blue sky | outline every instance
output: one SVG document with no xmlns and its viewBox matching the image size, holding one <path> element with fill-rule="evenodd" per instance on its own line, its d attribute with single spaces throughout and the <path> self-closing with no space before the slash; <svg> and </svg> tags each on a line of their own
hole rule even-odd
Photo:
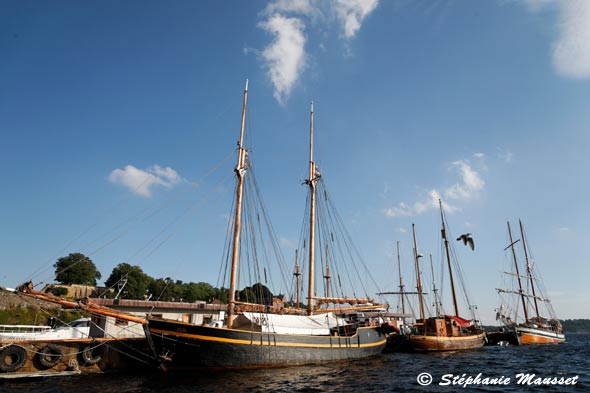
<svg viewBox="0 0 590 393">
<path fill-rule="evenodd" d="M 285 256 L 290 258 L 298 238 L 306 190 L 309 102 L 315 102 L 316 158 L 347 227 L 382 290 L 394 290 L 397 275 L 394 269 L 395 241 L 400 241 L 407 276 L 411 274 L 411 223 L 416 222 L 421 252 L 438 257 L 439 218 L 434 202 L 439 196 L 445 201 L 452 234 L 471 232 L 477 245 L 474 252 L 455 243 L 475 303 L 484 322 L 493 322 L 506 256 L 506 221 L 523 220 L 532 250 L 559 318 L 590 318 L 588 282 L 590 266 L 584 244 L 590 238 L 587 170 L 590 160 L 590 3 L 582 0 L 560 1 L 312 1 L 147 1 L 59 2 L 5 1 L 0 16 L 0 157 L 2 189 L 0 196 L 0 283 L 10 288 L 32 277 L 37 282 L 52 282 L 54 260 L 75 251 L 90 255 L 105 279 L 119 262 L 135 263 L 151 276 L 217 283 L 231 194 L 244 81 L 250 80 L 248 118 L 251 154 L 266 203 Z"/>
</svg>

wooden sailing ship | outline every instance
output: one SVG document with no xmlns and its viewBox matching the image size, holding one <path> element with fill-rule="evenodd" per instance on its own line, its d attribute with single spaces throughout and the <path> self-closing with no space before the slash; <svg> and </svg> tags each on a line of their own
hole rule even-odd
<svg viewBox="0 0 590 393">
<path fill-rule="evenodd" d="M 419 304 L 419 317 L 413 327 L 413 332 L 408 336 L 411 349 L 418 352 L 441 351 L 449 351 L 475 349 L 483 346 L 485 342 L 485 332 L 474 319 L 469 320 L 460 316 L 453 273 L 446 221 L 441 201 L 439 199 L 442 226 L 441 234 L 444 245 L 454 309 L 454 315 L 443 315 L 438 305 L 440 301 L 435 296 L 435 303 L 436 307 L 435 316 L 431 317 L 425 317 L 424 295 L 422 284 L 419 260 L 421 256 L 418 251 L 414 224 L 412 228 L 414 245 L 414 256 L 417 284 L 417 293 Z M 438 294 L 436 288 L 434 288 L 434 295 Z"/>
<path fill-rule="evenodd" d="M 245 179 L 251 168 L 247 149 L 244 144 L 244 130 L 248 92 L 247 82 L 244 91 L 236 173 L 237 183 L 231 247 L 231 261 L 228 308 L 226 320 L 216 322 L 214 326 L 193 324 L 152 317 L 148 318 L 149 331 L 164 367 L 172 369 L 211 368 L 254 368 L 309 364 L 363 358 L 381 353 L 386 341 L 384 334 L 376 326 L 365 326 L 351 320 L 343 315 L 345 311 L 358 313 L 384 307 L 367 298 L 335 296 L 327 289 L 322 297 L 317 295 L 314 283 L 316 248 L 316 187 L 322 178 L 313 158 L 313 103 L 310 112 L 310 152 L 309 177 L 305 182 L 309 187 L 309 236 L 306 240 L 308 255 L 308 283 L 307 306 L 300 309 L 299 292 L 293 308 L 278 304 L 257 304 L 237 298 L 238 276 L 240 271 L 241 237 L 246 238 L 242 231 L 250 225 L 242 225 L 245 185 Z M 328 289 L 332 280 L 326 252 L 325 277 Z M 301 274 L 297 262 L 295 274 L 298 290 Z M 266 277 L 266 269 L 259 268 L 258 273 L 264 269 L 263 282 Z"/>
<path fill-rule="evenodd" d="M 541 293 L 540 288 L 541 281 L 539 275 L 535 273 L 530 259 L 522 223 L 519 219 L 521 239 L 513 241 L 510 223 L 507 223 L 510 244 L 506 249 L 511 249 L 514 271 L 506 274 L 517 279 L 518 289 L 496 289 L 501 294 L 505 293 L 516 296 L 517 301 L 513 317 L 506 314 L 505 304 L 501 306 L 496 316 L 509 331 L 514 333 L 520 345 L 535 344 L 556 344 L 565 342 L 565 335 L 562 325 L 555 315 L 549 299 Z M 524 275 L 522 275 L 516 255 L 515 244 L 521 240 L 525 263 Z M 522 307 L 523 322 L 517 322 L 519 317 L 518 308 L 519 303 Z M 544 317 L 541 312 L 542 307 L 547 313 Z"/>
</svg>

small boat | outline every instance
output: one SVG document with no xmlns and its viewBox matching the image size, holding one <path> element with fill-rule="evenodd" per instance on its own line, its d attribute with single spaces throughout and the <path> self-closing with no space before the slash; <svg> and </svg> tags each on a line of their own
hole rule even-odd
<svg viewBox="0 0 590 393">
<path fill-rule="evenodd" d="M 564 343 L 566 339 L 564 331 L 560 321 L 556 316 L 550 301 L 541 291 L 541 280 L 538 273 L 534 271 L 524 232 L 522 222 L 519 220 L 521 238 L 513 241 L 510 223 L 507 223 L 510 244 L 504 250 L 511 249 L 514 271 L 505 273 L 512 278 L 516 278 L 517 288 L 513 289 L 497 289 L 499 294 L 510 294 L 517 303 L 511 307 L 507 304 L 501 304 L 496 317 L 504 326 L 515 334 L 520 345 L 537 344 L 555 344 Z M 521 271 L 516 254 L 515 244 L 521 240 L 525 263 L 524 267 L 525 275 L 521 275 Z M 522 320 L 518 322 L 520 316 L 518 312 L 519 302 L 522 306 Z M 516 311 L 511 313 L 512 308 Z M 546 313 L 544 316 L 541 310 Z"/>
<path fill-rule="evenodd" d="M 145 324 L 145 319 L 93 304 L 87 301 L 73 301 L 57 297 L 50 294 L 33 290 L 33 284 L 30 282 L 22 285 L 14 291 L 19 296 L 28 297 L 57 304 L 70 309 L 80 309 L 91 314 L 92 318 L 79 318 L 63 326 L 0 325 L 0 379 L 14 379 L 34 377 L 46 377 L 65 376 L 75 374 L 91 374 L 144 368 L 146 364 L 155 368 L 157 364 L 148 344 L 145 335 L 133 337 L 117 337 L 102 330 L 97 322 L 106 322 L 107 316 L 137 324 Z M 127 335 L 122 330 L 122 336 Z"/>
<path fill-rule="evenodd" d="M 258 191 L 249 186 L 252 179 L 252 169 L 247 149 L 244 145 L 244 131 L 248 86 L 247 82 L 244 91 L 236 173 L 236 196 L 234 204 L 233 225 L 228 234 L 233 239 L 226 255 L 231 256 L 229 275 L 228 312 L 224 319 L 209 325 L 198 325 L 148 316 L 149 332 L 164 369 L 185 369 L 206 368 L 225 369 L 254 368 L 314 364 L 363 358 L 381 353 L 386 343 L 386 337 L 377 326 L 368 326 L 352 317 L 351 312 L 357 316 L 363 312 L 384 308 L 368 297 L 332 296 L 331 286 L 336 286 L 347 277 L 338 275 L 333 280 L 331 270 L 336 258 L 326 249 L 324 254 L 323 244 L 337 242 L 332 233 L 321 242 L 316 239 L 316 228 L 323 229 L 316 221 L 316 204 L 329 202 L 327 192 L 322 193 L 320 198 L 316 198 L 316 188 L 321 181 L 320 171 L 313 160 L 313 103 L 310 112 L 310 155 L 309 178 L 305 182 L 309 187 L 309 216 L 306 220 L 309 237 L 303 236 L 308 258 L 308 290 L 306 307 L 302 307 L 299 296 L 301 274 L 297 258 L 295 271 L 297 299 L 289 304 L 280 304 L 270 300 L 264 285 L 272 267 L 262 267 L 258 260 L 253 265 L 258 266 L 248 274 L 246 269 L 250 264 L 245 262 L 245 257 L 262 255 L 260 230 L 255 230 L 253 235 L 246 231 L 254 225 L 264 224 L 267 220 L 263 209 L 253 212 L 244 209 L 253 205 L 251 192 Z M 316 249 L 317 243 L 322 245 L 321 259 L 326 288 L 322 297 L 318 295 L 314 285 Z M 238 291 L 238 275 L 243 280 L 251 276 L 256 283 L 250 287 L 253 291 Z M 252 217 L 254 222 L 242 226 L 242 221 Z M 245 292 L 246 299 L 237 296 L 240 292 Z M 270 258 L 280 260 L 279 255 Z"/>
<path fill-rule="evenodd" d="M 470 321 L 460 316 L 453 273 L 448 235 L 442 201 L 439 200 L 442 226 L 441 233 L 444 245 L 454 309 L 454 315 L 443 314 L 439 308 L 440 301 L 437 296 L 437 291 L 434 287 L 436 311 L 434 317 L 425 318 L 424 296 L 421 279 L 419 258 L 422 256 L 418 253 L 414 223 L 412 227 L 414 246 L 414 256 L 417 280 L 417 287 L 420 315 L 413 327 L 413 332 L 408 336 L 411 349 L 418 352 L 466 350 L 481 348 L 485 343 L 485 333 L 474 316 Z M 474 308 L 468 305 L 472 313 Z"/>
</svg>

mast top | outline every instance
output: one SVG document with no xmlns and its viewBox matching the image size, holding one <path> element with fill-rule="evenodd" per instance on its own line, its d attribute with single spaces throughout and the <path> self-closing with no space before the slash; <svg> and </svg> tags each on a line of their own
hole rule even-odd
<svg viewBox="0 0 590 393">
<path fill-rule="evenodd" d="M 248 89 L 248 82 L 249 82 L 247 78 L 246 81 L 244 92 L 245 90 L 247 93 Z"/>
<path fill-rule="evenodd" d="M 314 103 L 312 99 L 310 106 L 310 112 L 313 113 L 314 111 Z"/>
</svg>

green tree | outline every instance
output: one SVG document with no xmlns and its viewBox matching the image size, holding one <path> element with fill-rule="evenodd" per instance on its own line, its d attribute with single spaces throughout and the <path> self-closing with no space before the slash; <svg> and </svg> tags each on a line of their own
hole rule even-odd
<svg viewBox="0 0 590 393">
<path fill-rule="evenodd" d="M 152 295 L 151 300 L 170 301 L 179 301 L 183 297 L 182 288 L 183 286 L 182 281 L 178 280 L 175 282 L 169 277 L 164 278 L 166 279 L 160 278 L 151 281 L 148 287 L 148 292 Z"/>
<path fill-rule="evenodd" d="M 72 253 L 65 257 L 59 258 L 54 265 L 55 269 L 56 281 L 60 283 L 68 285 L 73 284 L 92 285 L 96 285 L 96 280 L 102 277 L 101 273 L 97 269 L 95 265 L 90 258 L 80 253 Z"/>
<path fill-rule="evenodd" d="M 143 299 L 147 292 L 148 287 L 153 280 L 154 279 L 144 273 L 139 266 L 133 266 L 126 263 L 121 263 L 113 269 L 111 274 L 105 282 L 105 286 L 114 288 L 115 292 L 117 292 L 121 284 L 126 283 L 121 292 L 120 298 L 131 299 Z"/>
<path fill-rule="evenodd" d="M 246 287 L 241 291 L 239 291 L 239 300 L 254 303 L 267 305 L 271 305 L 272 303 L 273 294 L 267 287 L 260 283 L 256 283 L 250 287 Z"/>
<path fill-rule="evenodd" d="M 193 302 L 198 300 L 207 301 L 211 301 L 215 294 L 215 290 L 210 284 L 202 282 L 197 283 L 191 282 L 183 285 L 183 299 L 188 302 Z"/>
<path fill-rule="evenodd" d="M 220 288 L 214 288 L 214 292 L 213 299 L 219 300 L 222 304 L 227 304 L 229 300 L 229 289 L 227 288 L 222 287 Z"/>
<path fill-rule="evenodd" d="M 151 296 L 151 300 L 155 300 L 168 301 L 168 291 L 167 280 L 172 280 L 169 278 L 164 279 L 162 278 L 158 278 L 153 280 L 152 280 L 148 286 L 148 291 Z"/>
</svg>

